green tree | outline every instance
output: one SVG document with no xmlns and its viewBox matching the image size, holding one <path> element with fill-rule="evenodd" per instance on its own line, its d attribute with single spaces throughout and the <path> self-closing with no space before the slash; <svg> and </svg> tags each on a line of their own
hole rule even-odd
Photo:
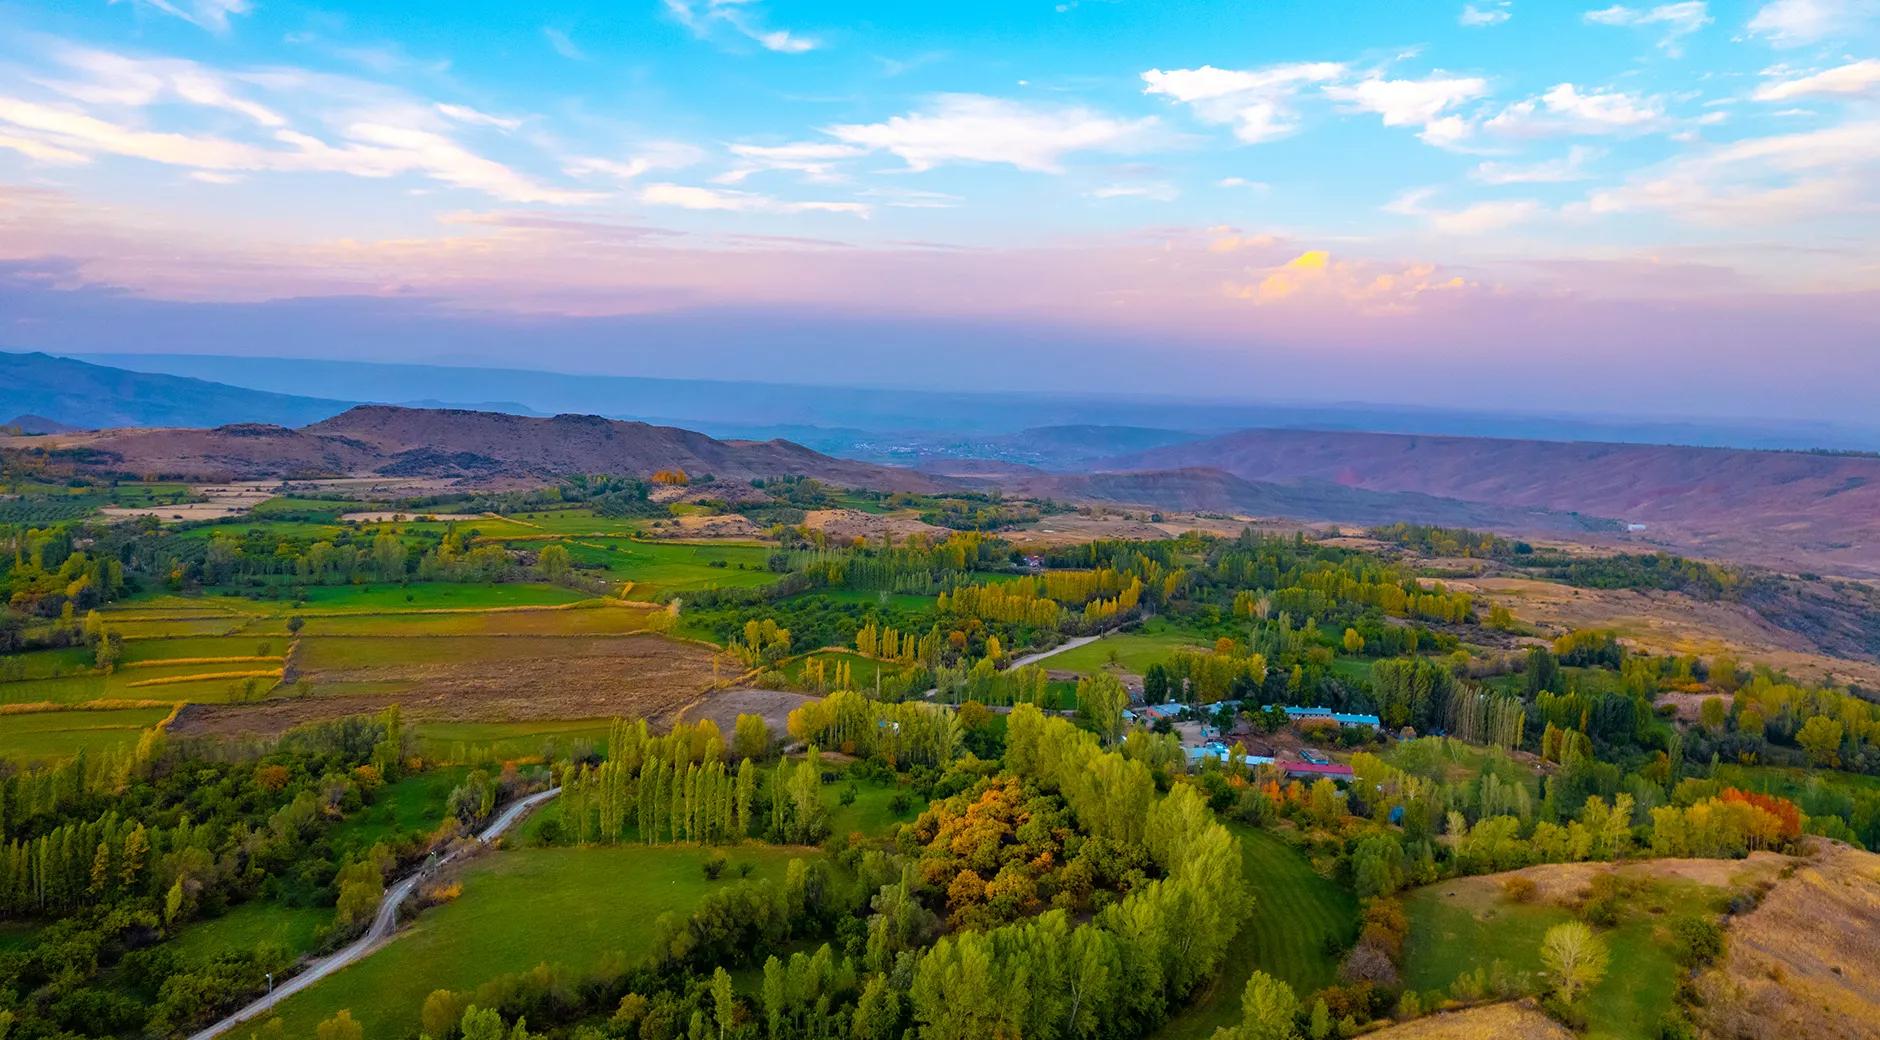
<svg viewBox="0 0 1880 1040">
<path fill-rule="evenodd" d="M 316 1028 L 316 1040 L 365 1040 L 362 1026 L 354 1020 L 349 1010 L 343 1009 L 334 1016 L 319 1023 Z"/>
<path fill-rule="evenodd" d="M 1812 765 L 1829 767 L 1838 766 L 1840 761 L 1839 750 L 1843 734 L 1843 726 L 1840 720 L 1817 714 L 1806 721 L 1796 736 L 1797 743 L 1806 753 Z"/>
<path fill-rule="evenodd" d="M 559 544 L 551 544 L 543 549 L 537 556 L 537 565 L 544 577 L 551 581 L 559 581 L 567 575 L 571 566 L 569 555 L 565 547 Z"/>
<path fill-rule="evenodd" d="M 717 1025 L 719 1040 L 724 1040 L 731 1028 L 735 1023 L 736 999 L 730 975 L 721 965 L 714 969 L 711 985 L 714 1019 Z"/>
<path fill-rule="evenodd" d="M 1080 678 L 1076 692 L 1079 713 L 1102 738 L 1105 744 L 1113 743 L 1121 732 L 1121 713 L 1128 704 L 1128 692 L 1119 679 L 1105 671 Z"/>
<path fill-rule="evenodd" d="M 1294 1040 L 1298 1035 L 1296 1020 L 1299 1008 L 1297 999 L 1289 984 L 1256 970 L 1248 980 L 1242 995 L 1242 1021 L 1236 1026 L 1217 1029 L 1212 1040 Z"/>
<path fill-rule="evenodd" d="M 1586 924 L 1576 921 L 1555 925 L 1544 934 L 1540 950 L 1540 958 L 1551 979 L 1555 990 L 1562 999 L 1570 1003 L 1605 976 L 1609 954 L 1604 941 Z"/>
</svg>

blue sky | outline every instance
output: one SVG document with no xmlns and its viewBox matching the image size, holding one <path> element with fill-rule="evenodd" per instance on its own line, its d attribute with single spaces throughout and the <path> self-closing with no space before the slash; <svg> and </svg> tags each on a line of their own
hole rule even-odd
<svg viewBox="0 0 1880 1040">
<path fill-rule="evenodd" d="M 1880 378 L 1874 315 L 1880 280 L 1880 0 L 1638 4 L 1480 0 L 1470 3 L 1049 2 L 860 4 L 740 0 L 628 0 L 602 4 L 279 3 L 268 0 L 73 0 L 0 6 L 0 267 L 17 315 L 0 333 L 12 347 L 118 349 L 136 328 L 87 319 L 86 293 L 200 315 L 185 340 L 132 348 L 265 352 L 267 343 L 215 341 L 215 308 L 320 300 L 355 346 L 417 360 L 451 356 L 448 327 L 527 327 L 546 364 L 580 370 L 805 377 L 762 349 L 708 351 L 717 373 L 685 371 L 686 351 L 596 347 L 591 323 L 688 314 L 769 313 L 829 326 L 814 369 L 912 384 L 957 380 L 934 358 L 879 359 L 883 315 L 915 324 L 973 323 L 985 359 L 1057 365 L 1085 329 L 1094 344 L 1066 383 L 1147 368 L 1155 389 L 1192 390 L 1217 370 L 1244 373 L 1302 396 L 1479 398 L 1523 388 L 1532 356 L 1569 349 L 1589 368 L 1685 382 L 1675 407 L 1711 413 L 1758 394 L 1788 415 L 1858 401 L 1849 380 Z M 1562 400 L 1636 410 L 1653 394 L 1567 376 Z M 1422 377 L 1378 375 L 1413 360 Z"/>
</svg>

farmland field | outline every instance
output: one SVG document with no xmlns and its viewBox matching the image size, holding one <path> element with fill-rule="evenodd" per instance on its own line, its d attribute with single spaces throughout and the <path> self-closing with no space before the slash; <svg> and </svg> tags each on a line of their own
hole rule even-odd
<svg viewBox="0 0 1880 1040">
<path fill-rule="evenodd" d="M 93 751 L 135 744 L 144 729 L 153 726 L 169 713 L 167 706 L 99 711 L 64 711 L 0 716 L 0 757 L 20 761 L 42 760 L 68 757 L 82 750 Z"/>
<path fill-rule="evenodd" d="M 695 644 L 644 633 L 627 638 L 591 637 L 487 637 L 441 636 L 421 640 L 386 636 L 306 637 L 292 664 L 296 676 L 312 695 L 280 697 L 253 704 L 192 706 L 174 727 L 179 734 L 271 734 L 300 723 L 371 711 L 396 702 L 414 719 L 502 722 L 639 715 L 657 722 L 699 696 L 711 684 L 713 652 Z"/>
<path fill-rule="evenodd" d="M 1349 890 L 1316 874 L 1304 856 L 1272 833 L 1235 824 L 1231 827 L 1241 844 L 1243 877 L 1255 903 L 1245 923 L 1230 945 L 1221 977 L 1186 1009 L 1175 1016 L 1158 1035 L 1166 1040 L 1212 1037 L 1215 1028 L 1239 1022 L 1241 990 L 1254 970 L 1264 971 L 1288 983 L 1302 998 L 1335 981 L 1337 958 L 1326 951 L 1328 941 L 1341 946 L 1356 936 L 1357 901 Z"/>
<path fill-rule="evenodd" d="M 767 570 L 771 548 L 762 544 L 730 542 L 691 543 L 610 538 L 562 542 L 575 564 L 611 581 L 631 584 L 627 597 L 645 601 L 663 593 L 687 591 L 707 587 L 755 587 L 773 583 L 780 576 Z"/>
<path fill-rule="evenodd" d="M 379 952 L 286 1001 L 279 1010 L 289 1037 L 311 1037 L 318 1022 L 348 1008 L 371 1037 L 392 1037 L 416 1032 L 418 1010 L 432 989 L 470 989 L 495 976 L 549 963 L 576 972 L 591 968 L 611 952 L 633 958 L 645 953 L 653 920 L 666 911 L 685 913 L 713 886 L 735 885 L 739 863 L 751 863 L 754 878 L 780 878 L 789 859 L 804 854 L 800 849 L 743 846 L 729 850 L 731 868 L 719 882 L 706 881 L 700 864 L 715 851 L 699 847 L 514 848 L 476 860 L 462 871 L 463 893 L 459 899 L 426 912 L 402 935 Z"/>
</svg>

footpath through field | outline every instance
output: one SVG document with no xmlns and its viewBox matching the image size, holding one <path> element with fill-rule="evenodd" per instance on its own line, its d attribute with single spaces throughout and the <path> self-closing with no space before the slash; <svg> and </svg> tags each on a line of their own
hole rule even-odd
<svg viewBox="0 0 1880 1040">
<path fill-rule="evenodd" d="M 419 868 L 398 881 L 385 895 L 371 924 L 363 935 L 345 948 L 315 962 L 262 997 L 191 1036 L 188 1040 L 210 1040 L 228 1030 L 271 1009 L 283 1000 L 365 957 L 390 938 L 397 922 L 397 911 L 423 878 L 455 857 L 454 852 L 445 856 L 432 868 Z M 498 837 L 535 807 L 556 796 L 561 790 L 556 787 L 522 798 L 508 807 L 477 836 L 478 842 L 486 844 Z"/>
</svg>

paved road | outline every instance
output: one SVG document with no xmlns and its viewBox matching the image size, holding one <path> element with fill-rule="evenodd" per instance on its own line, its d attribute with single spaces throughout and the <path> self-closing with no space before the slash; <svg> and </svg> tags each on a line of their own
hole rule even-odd
<svg viewBox="0 0 1880 1040">
<path fill-rule="evenodd" d="M 421 868 L 399 880 L 386 894 L 370 926 L 363 935 L 346 947 L 311 964 L 308 968 L 277 986 L 272 991 L 218 1022 L 191 1036 L 188 1040 L 210 1040 L 244 1021 L 256 1018 L 290 996 L 362 959 L 388 940 L 396 926 L 398 910 L 426 874 Z M 510 805 L 477 836 L 479 843 L 487 843 L 499 836 L 534 808 L 557 795 L 561 788 L 552 788 L 518 800 Z M 442 866 L 455 856 L 453 852 L 442 858 L 437 865 Z"/>
<path fill-rule="evenodd" d="M 1004 667 L 1008 670 L 1023 667 L 1096 641 L 1114 630 L 1110 630 L 1100 634 L 1072 638 L 1055 647 L 1016 658 L 1012 660 Z"/>
</svg>

